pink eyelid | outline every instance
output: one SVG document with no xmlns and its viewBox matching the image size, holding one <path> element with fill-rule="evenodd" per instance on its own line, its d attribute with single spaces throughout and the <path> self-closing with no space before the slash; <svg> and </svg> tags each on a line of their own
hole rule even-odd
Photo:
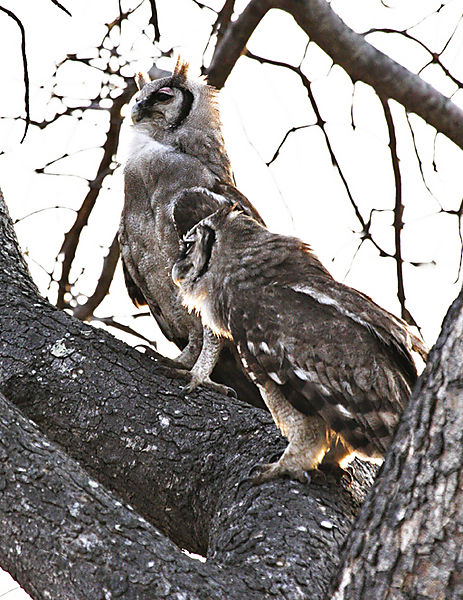
<svg viewBox="0 0 463 600">
<path fill-rule="evenodd" d="M 164 87 L 160 89 L 159 88 L 158 93 L 164 93 L 173 95 L 173 92 L 171 88 L 167 87 Z"/>
</svg>

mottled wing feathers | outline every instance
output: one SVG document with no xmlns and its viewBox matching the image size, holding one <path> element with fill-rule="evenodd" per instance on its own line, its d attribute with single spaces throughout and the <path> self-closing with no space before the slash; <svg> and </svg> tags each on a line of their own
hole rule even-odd
<svg viewBox="0 0 463 600">
<path fill-rule="evenodd" d="M 195 225 L 204 218 L 216 211 L 220 206 L 219 200 L 201 188 L 193 188 L 184 191 L 176 200 L 173 207 L 173 220 L 180 240 L 194 225 Z"/>
<path fill-rule="evenodd" d="M 384 347 L 370 329 L 336 310 L 334 306 L 320 303 L 310 296 L 287 288 L 266 288 L 266 293 L 259 296 L 257 303 L 250 297 L 245 305 L 250 311 L 244 311 L 241 330 L 233 333 L 239 337 L 238 350 L 257 382 L 263 384 L 268 377 L 281 386 L 284 395 L 293 406 L 305 414 L 316 414 L 322 417 L 332 430 L 341 435 L 352 448 L 371 456 L 383 454 L 389 443 L 399 416 L 409 395 L 409 386 L 395 366 Z"/>
<path fill-rule="evenodd" d="M 252 218 L 262 225 L 266 225 L 263 220 L 255 208 L 244 194 L 243 194 L 233 185 L 217 181 L 212 190 L 215 193 L 223 196 L 231 206 L 235 205 L 238 209 L 243 211 L 243 213 Z"/>
<path fill-rule="evenodd" d="M 201 187 L 192 187 L 182 192 L 174 202 L 173 207 L 173 219 L 179 238 L 183 237 L 191 228 L 204 218 L 213 213 L 223 206 L 235 207 L 262 224 L 264 224 L 259 214 L 246 197 L 232 185 L 224 183 L 217 182 L 211 190 Z"/>
<path fill-rule="evenodd" d="M 366 295 L 340 283 L 330 277 L 310 277 L 310 284 L 299 284 L 291 287 L 296 291 L 310 296 L 322 305 L 329 305 L 334 307 L 338 313 L 368 329 L 372 336 L 376 337 L 379 342 L 405 376 L 410 385 L 414 384 L 417 376 L 415 363 L 410 351 L 417 344 L 412 342 L 420 340 L 411 334 L 405 322 L 383 309 Z M 425 346 L 421 341 L 421 347 L 416 349 L 425 355 Z"/>
</svg>

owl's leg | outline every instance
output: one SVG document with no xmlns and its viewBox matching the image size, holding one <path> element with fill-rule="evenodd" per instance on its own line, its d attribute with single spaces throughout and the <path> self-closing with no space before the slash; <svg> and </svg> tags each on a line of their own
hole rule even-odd
<svg viewBox="0 0 463 600">
<path fill-rule="evenodd" d="M 192 328 L 189 332 L 189 340 L 187 345 L 177 357 L 172 361 L 177 365 L 186 369 L 191 369 L 197 361 L 201 351 L 203 343 L 203 337 L 201 333 L 201 329 Z"/>
<path fill-rule="evenodd" d="M 206 385 L 216 391 L 225 395 L 232 395 L 236 397 L 235 391 L 230 387 L 214 382 L 210 380 L 210 375 L 218 360 L 223 344 L 222 339 L 217 337 L 208 327 L 204 327 L 203 331 L 202 346 L 201 351 L 198 358 L 190 371 L 191 380 L 189 384 L 183 389 L 187 392 L 191 392 L 197 387 L 202 384 Z"/>
<path fill-rule="evenodd" d="M 329 447 L 328 432 L 325 424 L 319 417 L 305 415 L 293 407 L 286 399 L 276 384 L 270 381 L 263 386 L 259 386 L 264 400 L 271 413 L 276 424 L 289 442 L 285 451 L 277 462 L 258 466 L 259 473 L 254 477 L 254 483 L 261 483 L 285 475 L 304 483 L 308 481 L 308 472 L 316 469 Z"/>
</svg>

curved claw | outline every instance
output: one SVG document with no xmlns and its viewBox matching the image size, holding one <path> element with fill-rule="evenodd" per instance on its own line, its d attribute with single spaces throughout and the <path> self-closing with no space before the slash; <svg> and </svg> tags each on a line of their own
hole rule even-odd
<svg viewBox="0 0 463 600">
<path fill-rule="evenodd" d="M 203 380 L 199 380 L 193 377 L 187 385 L 182 388 L 185 393 L 190 393 L 200 385 L 204 385 L 218 393 L 231 397 L 237 398 L 236 392 L 233 388 L 214 382 L 208 378 Z"/>
<path fill-rule="evenodd" d="M 280 477 L 287 476 L 291 479 L 298 481 L 303 484 L 307 484 L 311 482 L 311 476 L 308 471 L 301 468 L 284 466 L 279 462 L 271 463 L 257 465 L 253 468 L 259 472 L 252 478 L 253 485 L 257 485 Z"/>
</svg>

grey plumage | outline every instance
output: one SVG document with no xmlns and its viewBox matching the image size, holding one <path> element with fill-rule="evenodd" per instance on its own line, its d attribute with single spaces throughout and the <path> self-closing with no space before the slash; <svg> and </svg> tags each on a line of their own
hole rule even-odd
<svg viewBox="0 0 463 600">
<path fill-rule="evenodd" d="M 228 156 L 224 146 L 219 113 L 213 88 L 200 81 L 187 78 L 187 66 L 179 61 L 172 76 L 150 82 L 139 79 L 140 93 L 132 112 L 134 135 L 131 150 L 125 169 L 125 201 L 121 218 L 119 237 L 124 273 L 129 294 L 136 305 L 147 304 L 164 335 L 183 349 L 177 363 L 189 368 L 195 363 L 203 345 L 203 329 L 199 317 L 186 311 L 170 276 L 172 266 L 179 248 L 179 237 L 200 220 L 224 204 L 238 204 L 244 211 L 260 220 L 259 216 L 248 200 L 234 188 Z M 222 358 L 219 364 L 222 380 L 231 380 L 251 402 L 261 403 L 254 386 L 241 374 L 235 360 L 229 355 Z M 176 226 L 172 217 L 176 210 Z"/>
<path fill-rule="evenodd" d="M 198 224 L 185 236 L 182 251 L 173 269 L 173 278 L 180 287 L 186 306 L 200 313 L 204 324 L 217 334 L 234 340 L 245 369 L 259 387 L 276 423 L 291 442 L 279 462 L 265 467 L 258 479 L 262 481 L 286 473 L 303 481 L 305 471 L 315 468 L 326 455 L 325 461 L 338 463 L 354 453 L 372 459 L 383 457 L 417 376 L 411 349 L 425 355 L 426 349 L 422 341 L 410 331 L 405 323 L 380 307 L 365 295 L 333 279 L 308 246 L 297 239 L 272 233 L 243 213 L 222 208 Z"/>
</svg>

